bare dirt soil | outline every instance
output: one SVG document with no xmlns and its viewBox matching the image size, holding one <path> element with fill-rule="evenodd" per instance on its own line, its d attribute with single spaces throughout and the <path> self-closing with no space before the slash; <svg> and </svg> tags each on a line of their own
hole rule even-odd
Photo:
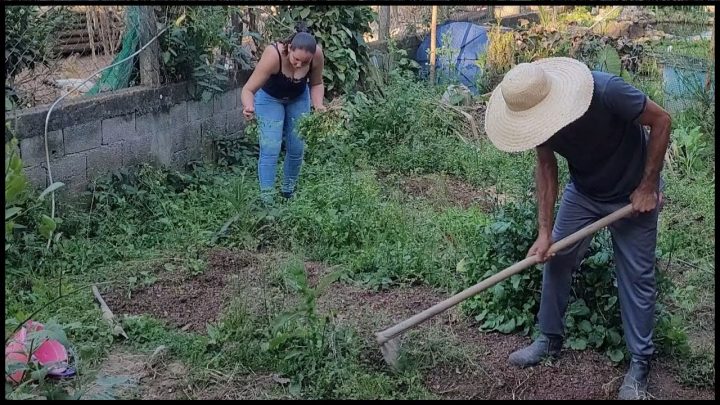
<svg viewBox="0 0 720 405">
<path fill-rule="evenodd" d="M 626 369 L 612 365 L 602 354 L 594 352 L 565 350 L 559 360 L 527 369 L 514 368 L 505 361 L 511 352 L 531 342 L 528 337 L 480 332 L 454 308 L 429 320 L 404 338 L 403 348 L 412 348 L 413 344 L 421 344 L 426 334 L 434 333 L 458 343 L 469 358 L 460 364 L 447 364 L 425 371 L 425 384 L 429 390 L 444 399 L 614 399 Z M 209 252 L 207 271 L 195 277 L 180 277 L 176 274 L 161 275 L 154 285 L 134 292 L 130 300 L 125 293 L 109 293 L 108 303 L 114 312 L 135 314 L 146 313 L 164 320 L 177 327 L 203 332 L 206 322 L 216 319 L 229 299 L 230 290 L 240 287 L 247 303 L 263 303 L 274 279 L 267 257 L 245 251 L 219 250 Z M 370 348 L 374 343 L 373 332 L 386 328 L 445 299 L 445 295 L 426 286 L 415 286 L 375 292 L 356 286 L 336 282 L 318 299 L 318 310 L 323 313 L 333 313 L 336 323 L 353 327 L 360 336 L 365 336 Z M 657 399 L 712 399 L 715 395 L 714 389 L 687 388 L 678 383 L 671 366 L 671 359 L 661 358 L 654 362 L 651 373 L 650 394 Z M 262 397 L 269 395 L 267 390 L 278 385 L 269 383 L 266 376 L 247 376 L 242 379 L 235 376 L 230 389 L 209 388 L 201 397 L 228 398 Z M 309 281 L 313 285 L 331 269 L 319 262 L 307 262 L 305 266 Z M 368 354 L 373 361 L 382 362 L 378 349 L 376 354 Z M 263 310 L 257 304 L 255 310 Z"/>
<path fill-rule="evenodd" d="M 429 200 L 434 206 L 440 208 L 450 206 L 460 207 L 466 209 L 472 207 L 477 207 L 484 211 L 489 212 L 497 205 L 507 201 L 507 197 L 493 187 L 482 189 L 452 176 L 436 174 L 424 175 L 400 176 L 393 175 L 382 178 L 385 183 L 400 190 L 409 198 Z"/>
</svg>

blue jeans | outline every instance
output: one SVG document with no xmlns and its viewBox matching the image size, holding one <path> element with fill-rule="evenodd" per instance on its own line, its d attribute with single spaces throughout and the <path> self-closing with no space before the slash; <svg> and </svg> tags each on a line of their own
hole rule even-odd
<svg viewBox="0 0 720 405">
<path fill-rule="evenodd" d="M 258 174 L 261 198 L 266 202 L 272 201 L 274 191 L 276 168 L 283 140 L 285 141 L 286 153 L 283 170 L 284 176 L 281 189 L 283 193 L 290 193 L 294 192 L 303 159 L 304 143 L 297 133 L 296 123 L 299 118 L 310 111 L 310 99 L 309 90 L 306 86 L 305 92 L 294 99 L 288 100 L 277 99 L 271 96 L 261 89 L 255 94 L 255 110 L 259 128 L 259 147 Z"/>
</svg>

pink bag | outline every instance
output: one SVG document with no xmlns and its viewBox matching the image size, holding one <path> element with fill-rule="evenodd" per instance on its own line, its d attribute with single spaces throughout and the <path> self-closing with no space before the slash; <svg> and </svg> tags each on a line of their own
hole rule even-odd
<svg viewBox="0 0 720 405">
<path fill-rule="evenodd" d="M 36 362 L 41 366 L 48 368 L 48 375 L 54 377 L 61 377 L 74 375 L 74 370 L 68 366 L 68 353 L 66 349 L 59 341 L 47 338 L 43 338 L 42 343 L 34 349 L 28 346 L 33 343 L 27 341 L 28 333 L 43 331 L 44 327 L 40 322 L 28 321 L 9 341 L 5 349 L 5 358 L 6 364 L 26 364 L 30 361 Z M 20 370 L 6 376 L 6 380 L 18 384 L 23 380 L 25 374 L 25 370 Z M 28 352 L 33 349 L 33 353 Z"/>
</svg>

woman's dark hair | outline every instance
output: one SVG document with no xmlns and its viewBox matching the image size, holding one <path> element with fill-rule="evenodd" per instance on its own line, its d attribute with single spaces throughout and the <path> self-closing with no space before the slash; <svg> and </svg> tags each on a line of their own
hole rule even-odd
<svg viewBox="0 0 720 405">
<path fill-rule="evenodd" d="M 285 55 L 288 51 L 288 45 L 295 49 L 304 50 L 312 54 L 316 53 L 317 41 L 310 30 L 304 22 L 301 21 L 296 24 L 294 33 L 283 42 L 285 46 Z"/>
</svg>

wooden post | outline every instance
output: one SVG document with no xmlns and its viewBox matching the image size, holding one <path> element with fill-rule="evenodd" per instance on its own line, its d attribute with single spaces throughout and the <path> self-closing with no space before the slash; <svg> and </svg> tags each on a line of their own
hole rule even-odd
<svg viewBox="0 0 720 405">
<path fill-rule="evenodd" d="M 141 83 L 143 86 L 156 87 L 160 86 L 160 53 L 159 42 L 156 40 L 146 48 L 139 54 L 140 74 Z M 139 38 L 141 47 L 148 43 L 157 33 L 156 19 L 153 6 L 138 6 L 140 11 L 139 28 Z"/>
<path fill-rule="evenodd" d="M 435 86 L 435 79 L 436 57 L 436 42 L 437 24 L 437 6 L 432 6 L 431 25 L 430 53 L 430 82 Z"/>
<path fill-rule="evenodd" d="M 714 48 L 714 39 L 715 21 L 715 17 L 713 14 L 713 21 L 711 33 L 711 37 L 709 59 L 709 64 L 707 74 L 706 72 L 705 89 L 706 91 L 710 91 L 712 76 L 714 69 L 715 71 Z"/>
<path fill-rule="evenodd" d="M 390 36 L 390 5 L 379 5 L 378 22 L 378 41 L 387 41 Z"/>
</svg>

